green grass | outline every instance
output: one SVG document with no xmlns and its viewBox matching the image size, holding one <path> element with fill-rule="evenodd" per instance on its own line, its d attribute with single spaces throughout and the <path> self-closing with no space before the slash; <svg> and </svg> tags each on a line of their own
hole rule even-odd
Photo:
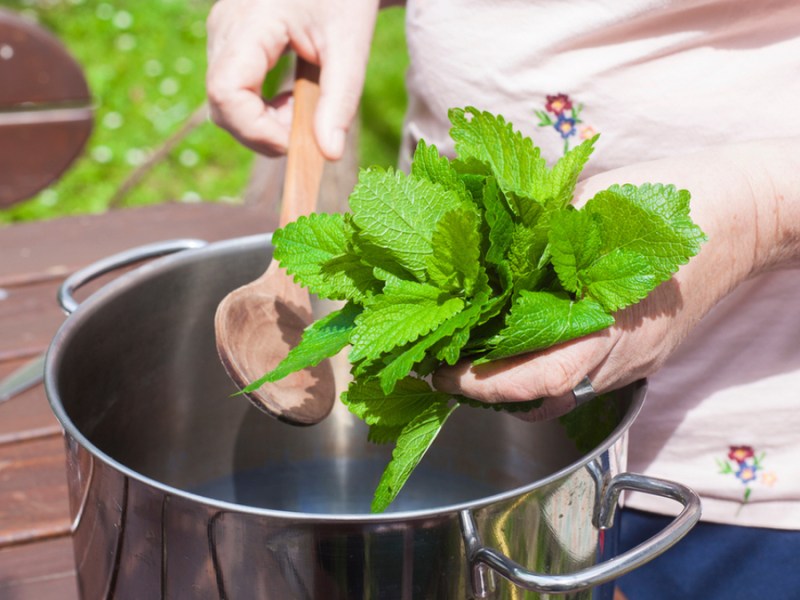
<svg viewBox="0 0 800 600">
<path fill-rule="evenodd" d="M 94 0 L 0 0 L 0 5 L 36 20 L 60 38 L 85 70 L 96 108 L 94 132 L 83 154 L 59 181 L 33 198 L 0 212 L 0 223 L 50 218 L 71 214 L 105 211 L 115 192 L 140 162 L 174 133 L 204 100 L 205 48 L 206 41 L 205 20 L 211 3 L 206 0 L 162 0 L 147 2 L 113 2 Z M 211 123 L 205 121 L 188 136 L 124 198 L 125 207 L 172 200 L 190 201 L 239 201 L 249 177 L 253 154 Z M 403 39 L 403 9 L 388 9 L 380 14 L 364 93 L 359 157 L 362 165 L 391 165 L 396 163 L 402 117 L 406 103 L 403 75 L 408 62 Z"/>
<path fill-rule="evenodd" d="M 404 25 L 405 11 L 399 7 L 382 10 L 379 15 L 369 63 L 361 107 L 360 162 L 362 166 L 376 165 L 385 166 L 396 165 L 401 139 L 401 127 L 407 104 L 407 97 L 405 85 L 405 72 L 408 66 L 408 57 L 405 42 Z"/>
</svg>

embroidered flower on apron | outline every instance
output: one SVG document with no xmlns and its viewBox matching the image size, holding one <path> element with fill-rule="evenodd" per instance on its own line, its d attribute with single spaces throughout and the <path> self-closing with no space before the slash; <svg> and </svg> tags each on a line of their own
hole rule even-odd
<svg viewBox="0 0 800 600">
<path fill-rule="evenodd" d="M 753 446 L 741 445 L 739 446 L 729 446 L 727 460 L 717 459 L 720 474 L 733 475 L 745 486 L 742 502 L 747 503 L 753 490 L 752 485 L 758 483 L 771 487 L 777 482 L 777 475 L 773 472 L 765 472 L 763 467 L 764 451 L 756 455 Z"/>
<path fill-rule="evenodd" d="M 583 104 L 575 104 L 567 94 L 560 93 L 546 96 L 545 110 L 538 110 L 534 112 L 539 118 L 538 127 L 552 127 L 561 137 L 564 141 L 564 155 L 569 151 L 570 143 L 570 138 L 578 134 L 582 141 L 593 137 L 596 133 L 595 129 L 587 125 L 580 126 L 583 122 L 580 118 L 580 114 L 583 108 Z"/>
</svg>

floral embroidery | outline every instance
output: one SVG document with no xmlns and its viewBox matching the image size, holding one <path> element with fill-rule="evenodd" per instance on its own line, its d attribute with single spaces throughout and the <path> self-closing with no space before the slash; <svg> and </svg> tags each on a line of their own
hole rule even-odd
<svg viewBox="0 0 800 600">
<path fill-rule="evenodd" d="M 550 112 L 556 115 L 562 115 L 564 111 L 573 109 L 572 102 L 568 95 L 562 93 L 555 95 L 546 97 L 547 101 L 545 107 L 546 111 Z"/>
<path fill-rule="evenodd" d="M 766 472 L 761 477 L 761 483 L 769 487 L 774 486 L 777 481 L 777 475 L 773 472 Z"/>
<path fill-rule="evenodd" d="M 589 139 L 593 137 L 597 134 L 596 130 L 591 126 L 581 126 L 579 135 L 582 140 Z"/>
<path fill-rule="evenodd" d="M 565 140 L 569 137 L 575 135 L 576 131 L 576 119 L 565 117 L 563 114 L 558 116 L 555 126 L 556 129 Z"/>
<path fill-rule="evenodd" d="M 763 452 L 757 455 L 752 446 L 730 446 L 727 456 L 728 460 L 716 460 L 722 474 L 732 474 L 745 486 L 743 497 L 743 503 L 747 503 L 752 493 L 751 484 L 758 481 L 762 484 L 771 487 L 777 482 L 777 475 L 773 472 L 764 472 L 762 463 L 765 456 Z"/>
<path fill-rule="evenodd" d="M 580 115 L 583 108 L 582 104 L 574 104 L 571 98 L 566 94 L 546 95 L 545 111 L 540 110 L 534 111 L 539 118 L 538 127 L 553 127 L 564 141 L 564 154 L 569 151 L 570 138 L 575 136 L 578 131 L 578 125 L 582 123 Z M 596 133 L 592 126 L 582 126 L 580 130 L 580 139 L 585 140 L 593 137 Z"/>
<path fill-rule="evenodd" d="M 754 452 L 752 446 L 731 446 L 728 454 L 728 458 L 735 461 L 740 465 L 744 463 L 747 459 L 754 457 Z"/>
</svg>

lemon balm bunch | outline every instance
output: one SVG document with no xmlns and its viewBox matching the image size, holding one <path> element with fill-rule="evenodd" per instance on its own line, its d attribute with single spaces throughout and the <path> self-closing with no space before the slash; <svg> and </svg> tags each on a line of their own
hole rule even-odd
<svg viewBox="0 0 800 600">
<path fill-rule="evenodd" d="M 275 369 L 251 385 L 249 390 L 315 364 L 347 348 L 354 379 L 342 398 L 349 410 L 368 424 L 370 441 L 396 444 L 376 491 L 371 509 L 379 513 L 390 505 L 451 414 L 460 407 L 476 403 L 432 389 L 425 378 L 441 365 L 468 359 L 477 364 L 546 348 L 612 326 L 615 312 L 640 301 L 698 252 L 705 235 L 689 216 L 690 193 L 665 184 L 615 185 L 594 195 L 580 210 L 571 205 L 577 180 L 599 137 L 595 136 L 574 147 L 550 168 L 531 139 L 524 136 L 502 117 L 470 107 L 448 111 L 457 159 L 442 157 L 435 146 L 419 142 L 409 174 L 378 168 L 362 169 L 345 214 L 314 213 L 273 233 L 274 258 L 298 282 L 319 297 L 346 301 L 343 307 L 307 327 L 301 341 Z M 507 410 L 531 408 L 523 403 L 498 407 Z"/>
</svg>

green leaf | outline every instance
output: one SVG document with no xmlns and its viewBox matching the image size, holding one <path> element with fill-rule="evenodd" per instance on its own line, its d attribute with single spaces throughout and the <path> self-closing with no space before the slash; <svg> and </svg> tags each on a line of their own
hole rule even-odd
<svg viewBox="0 0 800 600">
<path fill-rule="evenodd" d="M 513 291 L 514 285 L 513 275 L 509 266 L 506 262 L 505 262 L 495 266 L 496 283 L 501 291 L 501 295 L 503 295 L 507 292 Z"/>
<path fill-rule="evenodd" d="M 360 381 L 354 380 L 350 385 L 346 393 L 342 395 L 342 400 L 351 412 L 371 426 L 391 427 L 404 426 L 424 411 L 430 405 L 436 403 L 446 403 L 451 397 L 447 394 L 433 390 L 426 381 L 412 377 L 407 377 L 399 381 L 391 394 L 384 393 L 378 381 L 373 379 Z"/>
<path fill-rule="evenodd" d="M 359 256 L 351 253 L 333 258 L 322 265 L 321 272 L 322 276 L 337 287 L 344 299 L 355 301 L 361 305 L 371 297 L 379 293 L 382 288 L 382 282 L 375 278 L 372 266 L 364 263 Z"/>
<path fill-rule="evenodd" d="M 474 363 L 478 364 L 510 356 L 543 349 L 608 327 L 614 323 L 613 317 L 607 314 L 599 304 L 589 299 L 574 301 L 565 295 L 558 295 L 547 292 L 537 292 L 521 291 L 506 320 L 506 328 L 491 340 L 492 350 Z"/>
<path fill-rule="evenodd" d="M 495 265 L 505 264 L 505 257 L 511 244 L 514 230 L 513 216 L 501 194 L 494 178 L 487 178 L 483 187 L 482 197 L 484 209 L 484 214 L 489 230 L 488 236 L 489 240 L 489 246 L 486 256 L 486 261 Z"/>
<path fill-rule="evenodd" d="M 598 256 L 601 244 L 600 231 L 598 226 L 590 214 L 584 211 L 568 210 L 561 210 L 550 219 L 550 229 L 548 237 L 551 262 L 564 289 L 574 293 L 578 291 L 578 272 L 589 267 Z"/>
<path fill-rule="evenodd" d="M 680 234 L 673 228 L 676 218 L 682 219 L 680 209 L 670 212 L 672 216 L 664 218 L 639 207 L 640 199 L 630 186 L 625 197 L 612 196 L 612 191 L 599 194 L 596 201 L 586 211 L 562 210 L 551 218 L 549 240 L 552 263 L 564 288 L 580 297 L 587 296 L 599 302 L 607 312 L 613 312 L 640 301 L 677 267 L 677 261 L 665 262 L 665 254 L 644 256 L 636 250 L 647 245 L 652 252 L 652 240 L 661 239 L 661 249 L 671 252 L 674 259 L 685 256 L 691 249 L 686 247 L 680 252 Z M 662 203 L 663 209 L 669 209 L 674 204 Z M 677 245 L 678 251 L 669 248 L 673 242 Z M 627 223 L 617 224 L 617 219 L 626 219 Z M 673 198 L 681 205 L 680 194 Z M 667 194 L 657 196 L 662 201 Z"/>
<path fill-rule="evenodd" d="M 607 190 L 600 192 L 586 204 L 583 210 L 595 217 L 601 229 L 602 252 L 609 253 L 618 248 L 638 254 L 647 260 L 658 284 L 665 281 L 683 264 L 696 255 L 705 236 L 698 226 L 693 223 L 688 214 L 688 191 L 679 191 L 673 186 L 645 184 L 639 187 L 631 185 L 612 186 Z"/>
<path fill-rule="evenodd" d="M 387 249 L 377 245 L 360 235 L 358 231 L 354 231 L 351 241 L 354 251 L 355 259 L 365 264 L 371 272 L 373 277 L 382 285 L 386 280 L 388 276 L 392 276 L 396 278 L 417 281 L 416 277 L 401 265 L 397 261 L 396 257 Z"/>
<path fill-rule="evenodd" d="M 546 197 L 552 198 L 553 207 L 562 208 L 572 203 L 575 187 L 581 172 L 593 151 L 595 142 L 599 139 L 599 134 L 586 140 L 562 156 L 548 174 Z"/>
<path fill-rule="evenodd" d="M 301 217 L 274 232 L 272 240 L 274 245 L 274 257 L 289 274 L 294 275 L 295 280 L 320 297 L 339 300 L 363 296 L 366 290 L 374 285 L 368 280 L 355 280 L 346 273 L 333 272 L 325 269 L 325 265 L 347 254 L 349 250 L 348 239 L 343 214 L 314 213 L 306 217 Z"/>
<path fill-rule="evenodd" d="M 483 186 L 483 179 L 492 175 L 491 170 L 487 164 L 473 157 L 465 156 L 463 157 L 458 157 L 450 161 L 451 166 L 459 175 L 463 179 L 464 177 L 473 178 L 476 183 L 480 177 L 480 186 Z"/>
<path fill-rule="evenodd" d="M 417 178 L 426 179 L 433 183 L 437 183 L 446 189 L 456 191 L 469 206 L 473 203 L 473 198 L 459 174 L 453 167 L 449 159 L 440 155 L 435 145 L 427 145 L 424 140 L 420 140 L 416 147 L 411 166 L 411 175 Z"/>
<path fill-rule="evenodd" d="M 484 305 L 483 303 L 475 303 L 443 322 L 440 326 L 430 333 L 416 341 L 398 350 L 397 354 L 390 359 L 386 366 L 379 374 L 380 384 L 385 393 L 391 393 L 396 382 L 409 375 L 416 364 L 424 359 L 429 349 L 440 342 L 449 338 L 463 329 L 467 329 L 467 339 L 458 338 L 449 340 L 448 346 L 441 349 L 442 354 L 452 359 L 452 353 L 460 350 L 467 341 L 469 328 L 477 322 L 481 315 Z M 454 360 L 449 364 L 455 364 Z"/>
<path fill-rule="evenodd" d="M 478 324 L 482 324 L 501 314 L 511 296 L 512 291 L 512 287 L 509 286 L 500 294 L 489 299 L 482 307 L 481 315 Z"/>
<path fill-rule="evenodd" d="M 470 336 L 470 331 L 466 326 L 454 332 L 450 337 L 442 340 L 433 348 L 434 355 L 438 360 L 450 365 L 456 364 L 461 357 L 461 351 L 469 340 Z"/>
<path fill-rule="evenodd" d="M 614 312 L 638 302 L 647 296 L 657 286 L 657 279 L 651 270 L 649 261 L 639 254 L 621 249 L 617 249 L 601 257 L 578 275 L 581 288 L 585 291 L 585 295 L 599 302 L 607 312 Z"/>
<path fill-rule="evenodd" d="M 351 363 L 363 358 L 376 359 L 382 354 L 412 341 L 429 332 L 452 316 L 461 311 L 464 306 L 464 300 L 444 293 L 432 285 L 400 280 L 392 277 L 387 281 L 382 294 L 375 296 L 365 305 L 364 310 L 356 320 L 356 328 L 351 337 L 352 349 L 349 356 Z"/>
<path fill-rule="evenodd" d="M 491 176 L 491 172 L 486 164 L 471 158 L 463 160 L 457 158 L 449 162 L 454 171 L 455 170 L 458 176 L 471 196 L 476 206 L 481 206 L 482 200 L 483 188 L 487 179 Z"/>
<path fill-rule="evenodd" d="M 517 215 L 516 221 L 522 225 L 532 227 L 536 226 L 544 213 L 544 207 L 535 201 L 510 191 L 505 191 L 504 193 L 507 203 L 515 215 Z"/>
<path fill-rule="evenodd" d="M 451 407 L 445 402 L 436 402 L 431 404 L 405 427 L 399 436 L 390 462 L 386 468 L 375 492 L 371 507 L 373 513 L 383 512 L 390 505 L 404 485 L 411 474 L 432 444 L 447 419 L 459 405 L 457 404 Z"/>
<path fill-rule="evenodd" d="M 460 158 L 469 157 L 482 161 L 490 166 L 508 200 L 509 204 L 522 223 L 532 227 L 541 215 L 541 207 L 562 208 L 571 202 L 578 178 L 593 149 L 598 136 L 586 140 L 565 154 L 552 169 L 548 169 L 538 147 L 529 139 L 518 132 L 500 116 L 495 116 L 468 106 L 466 109 L 452 109 L 449 114 L 452 124 L 451 135 L 456 143 L 456 151 Z M 553 124 L 546 115 L 540 124 Z"/>
<path fill-rule="evenodd" d="M 481 269 L 480 254 L 481 241 L 478 229 L 479 225 L 478 216 L 473 210 L 461 209 L 445 213 L 437 224 L 432 236 L 433 251 L 426 261 L 428 280 L 433 284 L 444 290 L 457 294 L 464 293 L 468 296 L 472 295 Z"/>
<path fill-rule="evenodd" d="M 375 246 L 382 248 L 403 268 L 407 270 L 423 283 L 426 277 L 426 257 L 432 253 L 432 235 L 437 223 L 445 213 L 462 207 L 464 203 L 459 192 L 445 188 L 437 183 L 390 170 L 370 169 L 361 171 L 358 182 L 350 197 L 350 205 L 353 211 L 353 220 L 359 230 L 357 235 Z"/>
<path fill-rule="evenodd" d="M 362 304 L 369 298 L 381 291 L 383 283 L 374 276 L 372 266 L 364 262 L 359 255 L 354 252 L 351 247 L 348 253 L 328 260 L 321 266 L 321 274 L 332 286 L 336 286 L 345 298 Z"/>
<path fill-rule="evenodd" d="M 546 275 L 545 265 L 540 266 L 542 256 L 547 248 L 547 229 L 540 227 L 531 228 L 523 225 L 517 225 L 513 232 L 511 245 L 509 249 L 507 261 L 515 286 L 515 290 L 526 289 L 530 290 L 535 289 Z"/>
<path fill-rule="evenodd" d="M 455 149 L 460 159 L 474 158 L 489 165 L 502 191 L 508 195 L 512 194 L 517 198 L 523 198 L 545 202 L 547 170 L 545 160 L 541 157 L 539 148 L 535 146 L 531 140 L 515 130 L 503 117 L 480 111 L 471 106 L 465 109 L 451 109 L 448 113 L 452 126 L 450 134 L 455 142 Z M 524 215 L 527 209 L 518 205 L 516 210 L 518 215 Z"/>
<path fill-rule="evenodd" d="M 500 315 L 506 315 L 512 295 L 513 289 L 510 281 L 500 294 L 491 297 L 481 306 L 481 313 L 477 323 L 470 326 L 470 337 L 463 347 L 460 358 L 467 355 L 472 355 L 485 352 L 488 340 L 493 338 L 503 327 L 503 322 Z"/>
<path fill-rule="evenodd" d="M 403 429 L 403 426 L 389 426 L 371 425 L 368 430 L 368 441 L 375 444 L 381 444 L 396 443 Z"/>
<path fill-rule="evenodd" d="M 343 349 L 349 342 L 350 335 L 354 328 L 355 319 L 361 311 L 361 307 L 352 303 L 347 303 L 342 309 L 333 312 L 309 325 L 303 332 L 300 343 L 289 351 L 288 355 L 280 362 L 276 368 L 248 386 L 243 391 L 248 393 L 257 389 L 266 382 L 275 382 L 294 372 L 317 365 L 321 360 L 335 355 Z"/>
<path fill-rule="evenodd" d="M 429 354 L 421 361 L 415 365 L 414 370 L 416 376 L 424 378 L 431 374 L 441 365 L 441 361 L 434 356 Z"/>
</svg>

